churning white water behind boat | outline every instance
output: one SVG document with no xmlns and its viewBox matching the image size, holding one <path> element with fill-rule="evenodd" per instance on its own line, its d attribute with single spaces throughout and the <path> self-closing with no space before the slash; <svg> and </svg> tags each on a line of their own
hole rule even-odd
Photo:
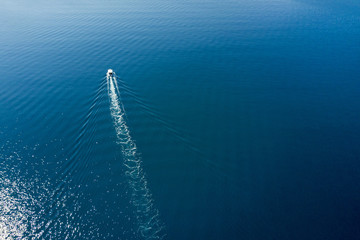
<svg viewBox="0 0 360 240">
<path fill-rule="evenodd" d="M 164 227 L 160 220 L 159 212 L 154 205 L 154 201 L 150 192 L 146 178 L 142 168 L 142 162 L 135 143 L 130 134 L 130 131 L 126 123 L 126 118 L 125 111 L 120 99 L 120 94 L 117 82 L 116 75 L 109 75 L 107 79 L 108 92 L 110 101 L 110 109 L 114 122 L 117 139 L 122 151 L 124 164 L 126 170 L 125 174 L 128 180 L 131 192 L 131 203 L 136 209 L 135 213 L 138 224 L 138 231 L 143 239 L 162 239 L 164 234 Z"/>
</svg>

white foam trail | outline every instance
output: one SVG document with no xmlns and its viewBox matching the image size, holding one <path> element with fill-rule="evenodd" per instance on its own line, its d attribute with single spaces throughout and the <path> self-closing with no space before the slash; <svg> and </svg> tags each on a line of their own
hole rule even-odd
<svg viewBox="0 0 360 240">
<path fill-rule="evenodd" d="M 116 78 L 114 72 L 114 76 L 107 76 L 108 93 L 110 98 L 110 109 L 114 122 L 118 143 L 121 147 L 124 159 L 125 173 L 132 191 L 131 196 L 131 202 L 135 208 L 136 212 L 136 218 L 138 222 L 138 233 L 145 239 L 162 239 L 164 235 L 163 233 L 163 226 L 160 220 L 158 210 L 154 207 L 152 196 L 147 185 L 147 181 L 143 172 L 141 165 L 141 159 L 138 154 L 135 142 L 131 138 L 129 130 L 125 120 L 125 113 L 122 104 L 118 95 L 119 93 Z"/>
</svg>

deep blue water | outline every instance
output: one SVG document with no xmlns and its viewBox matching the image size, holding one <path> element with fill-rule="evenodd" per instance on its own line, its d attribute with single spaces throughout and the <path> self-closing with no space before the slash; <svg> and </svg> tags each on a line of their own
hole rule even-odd
<svg viewBox="0 0 360 240">
<path fill-rule="evenodd" d="M 0 6 L 0 239 L 277 239 L 360 239 L 360 2 L 353 0 L 316 0 L 162 1 L 53 1 L 5 1 Z M 115 70 L 117 78 L 105 78 L 108 67 Z"/>
</svg>

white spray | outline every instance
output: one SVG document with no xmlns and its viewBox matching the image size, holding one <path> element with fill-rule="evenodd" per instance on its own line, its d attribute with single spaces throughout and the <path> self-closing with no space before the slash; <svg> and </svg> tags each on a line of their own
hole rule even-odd
<svg viewBox="0 0 360 240">
<path fill-rule="evenodd" d="M 128 126 L 126 125 L 124 109 L 120 100 L 118 87 L 115 73 L 107 74 L 107 80 L 108 92 L 110 99 L 110 109 L 114 122 L 117 138 L 123 154 L 125 168 L 125 172 L 131 191 L 131 202 L 135 208 L 138 225 L 138 231 L 142 238 L 147 239 L 162 239 L 164 235 L 163 232 L 163 226 L 160 220 L 158 210 L 154 207 L 152 196 L 147 185 L 147 181 L 143 172 L 141 165 L 141 159 L 138 154 L 135 142 L 132 140 Z"/>
</svg>

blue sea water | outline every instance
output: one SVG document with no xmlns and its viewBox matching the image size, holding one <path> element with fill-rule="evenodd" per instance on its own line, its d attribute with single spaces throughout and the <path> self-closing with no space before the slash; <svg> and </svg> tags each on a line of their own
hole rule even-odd
<svg viewBox="0 0 360 240">
<path fill-rule="evenodd" d="M 360 239 L 360 2 L 348 0 L 305 0 L 145 1 L 13 1 L 3 0 L 0 9 L 0 239 L 285 239 Z M 115 69 L 116 77 L 106 78 L 107 68 Z"/>
</svg>

